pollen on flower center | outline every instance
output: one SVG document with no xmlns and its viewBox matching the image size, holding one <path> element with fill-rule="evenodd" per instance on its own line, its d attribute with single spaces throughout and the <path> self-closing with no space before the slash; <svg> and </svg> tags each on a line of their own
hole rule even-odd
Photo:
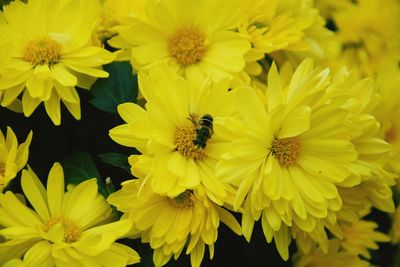
<svg viewBox="0 0 400 267">
<path fill-rule="evenodd" d="M 51 65 L 56 63 L 60 61 L 62 45 L 58 42 L 47 37 L 41 39 L 34 41 L 29 42 L 25 50 L 24 60 L 31 63 L 36 66 L 37 65 Z"/>
<path fill-rule="evenodd" d="M 203 159 L 206 155 L 204 149 L 200 148 L 194 144 L 193 140 L 196 138 L 196 132 L 195 125 L 189 125 L 191 126 L 181 128 L 177 128 L 175 134 L 174 138 L 174 142 L 176 146 L 176 150 L 183 156 L 188 159 L 192 159 L 197 160 Z"/>
<path fill-rule="evenodd" d="M 43 231 L 47 233 L 53 226 L 57 224 L 61 224 L 64 229 L 64 238 L 63 242 L 70 243 L 78 241 L 81 235 L 81 229 L 77 224 L 70 220 L 62 217 L 57 217 L 59 218 L 52 218 L 47 221 L 43 226 Z"/>
<path fill-rule="evenodd" d="M 192 200 L 193 192 L 192 190 L 186 190 L 177 196 L 173 198 L 169 198 L 170 201 L 174 207 L 181 208 L 188 208 L 193 207 L 194 203 L 193 198 Z"/>
<path fill-rule="evenodd" d="M 270 148 L 271 151 L 273 156 L 275 156 L 279 163 L 282 167 L 287 167 L 295 165 L 296 163 L 301 150 L 300 141 L 298 137 L 291 137 L 287 138 L 279 139 L 275 138 L 273 141 Z"/>
<path fill-rule="evenodd" d="M 207 49 L 205 43 L 205 36 L 198 31 L 197 29 L 193 28 L 188 28 L 180 31 L 173 36 L 169 41 L 168 46 L 170 55 L 178 61 L 182 66 L 186 66 L 197 63 L 203 58 Z"/>
</svg>

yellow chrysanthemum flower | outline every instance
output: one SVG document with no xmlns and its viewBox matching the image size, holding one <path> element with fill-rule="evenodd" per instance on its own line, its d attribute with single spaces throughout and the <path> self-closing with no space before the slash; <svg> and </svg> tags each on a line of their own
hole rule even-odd
<svg viewBox="0 0 400 267">
<path fill-rule="evenodd" d="M 21 183 L 23 191 L 33 208 L 29 208 L 13 193 L 9 191 L 0 195 L 0 235 L 5 238 L 5 242 L 0 243 L 0 263 L 4 263 L 11 259 L 23 257 L 24 262 L 29 266 L 107 266 L 111 267 L 124 266 L 138 262 L 140 258 L 134 250 L 124 245 L 114 242 L 130 230 L 131 224 L 127 219 L 116 222 L 111 222 L 112 210 L 103 197 L 98 192 L 96 179 L 88 180 L 74 187 L 70 186 L 66 193 L 64 187 L 64 176 L 62 166 L 56 162 L 50 171 L 47 183 L 47 192 L 39 179 L 32 170 L 24 170 L 22 174 Z"/>
<path fill-rule="evenodd" d="M 371 265 L 367 262 L 362 260 L 356 255 L 350 253 L 346 251 L 340 250 L 340 244 L 339 240 L 329 240 L 329 253 L 327 254 L 323 252 L 320 248 L 315 248 L 313 252 L 309 254 L 302 255 L 298 255 L 295 259 L 295 267 L 341 267 L 345 266 L 358 267 L 367 267 Z"/>
<path fill-rule="evenodd" d="M 262 66 L 256 61 L 262 60 L 266 54 L 280 65 L 285 61 L 289 59 L 294 63 L 298 63 L 306 57 L 311 57 L 317 59 L 323 59 L 334 54 L 331 50 L 335 47 L 332 43 L 334 34 L 324 27 L 325 22 L 319 15 L 318 10 L 313 7 L 312 1 L 304 0 L 275 0 L 271 1 L 261 0 L 247 0 L 241 2 L 244 10 L 244 19 L 239 29 L 241 33 L 248 35 L 253 48 L 246 55 L 247 65 L 245 71 L 252 76 L 261 74 Z"/>
<path fill-rule="evenodd" d="M 80 119 L 80 100 L 75 88 L 77 86 L 88 90 L 97 77 L 107 77 L 108 73 L 100 69 L 101 65 L 111 62 L 114 58 L 113 54 L 100 47 L 93 46 L 92 38 L 97 22 L 96 14 L 92 14 L 90 9 L 85 9 L 83 4 L 79 1 L 65 0 L 31 0 L 26 4 L 20 1 L 15 1 L 4 7 L 4 13 L 5 23 L 0 23 L 0 37 L 13 45 L 14 49 L 1 49 L 0 54 L 9 54 L 11 59 L 7 66 L 0 69 L 0 91 L 4 91 L 1 101 L 2 106 L 10 106 L 22 93 L 22 108 L 25 116 L 30 116 L 40 103 L 44 102 L 45 110 L 55 125 L 61 124 L 60 103 L 61 100 L 76 119 Z"/>
<path fill-rule="evenodd" d="M 371 94 L 371 80 L 362 80 L 353 84 L 337 81 L 329 76 L 329 69 L 314 68 L 312 60 L 306 60 L 293 73 L 285 66 L 279 75 L 274 64 L 268 75 L 268 88 L 266 97 L 260 97 L 256 92 L 242 88 L 232 90 L 237 104 L 239 116 L 225 119 L 215 125 L 216 131 L 223 129 L 231 135 L 225 135 L 230 141 L 227 148 L 229 152 L 223 155 L 216 167 L 217 176 L 224 181 L 238 186 L 235 208 L 243 206 L 246 211 L 243 216 L 242 225 L 245 237 L 249 240 L 252 232 L 254 222 L 261 218 L 264 233 L 268 242 L 274 241 L 283 259 L 288 259 L 288 247 L 292 237 L 309 249 L 311 244 L 305 245 L 305 240 L 310 239 L 322 246 L 326 251 L 327 237 L 324 228 L 328 225 L 334 225 L 337 220 L 337 212 L 342 208 L 342 199 L 338 190 L 341 187 L 353 187 L 361 183 L 382 184 L 386 197 L 380 189 L 365 188 L 371 202 L 384 210 L 392 210 L 393 206 L 389 186 L 394 179 L 382 169 L 382 163 L 372 161 L 387 156 L 391 147 L 381 139 L 375 137 L 377 122 L 355 99 L 366 100 Z M 364 98 L 358 96 L 359 92 L 366 92 Z"/>
<path fill-rule="evenodd" d="M 323 251 L 327 252 L 327 241 L 328 237 L 325 229 L 328 229 L 339 238 L 344 238 L 340 225 L 347 223 L 355 223 L 373 207 L 386 212 L 394 212 L 394 206 L 390 187 L 394 184 L 393 175 L 383 168 L 390 159 L 391 146 L 380 138 L 378 121 L 371 114 L 379 102 L 379 98 L 371 79 L 358 80 L 357 75 L 349 73 L 344 69 L 333 77 L 330 86 L 325 95 L 342 99 L 341 109 L 347 110 L 346 122 L 352 129 L 350 139 L 358 155 L 356 160 L 349 164 L 353 174 L 347 178 L 345 183 L 337 184 L 337 188 L 342 204 L 340 209 L 334 212 L 330 212 L 326 218 L 317 218 L 313 230 L 306 231 L 295 224 L 290 228 L 292 236 L 296 241 L 298 249 L 307 254 L 317 243 Z M 281 72 L 281 77 L 291 77 L 284 67 Z M 250 231 L 249 222 L 245 221 L 244 227 Z M 269 232 L 270 241 L 274 232 Z"/>
<path fill-rule="evenodd" d="M 348 252 L 355 255 L 360 255 L 367 259 L 372 258 L 368 250 L 369 249 L 375 250 L 379 248 L 376 242 L 390 242 L 390 237 L 382 233 L 374 230 L 379 226 L 374 222 L 362 220 L 360 220 L 353 224 L 348 224 L 342 225 L 344 239 L 340 242 L 343 249 Z"/>
<path fill-rule="evenodd" d="M 32 133 L 31 131 L 24 142 L 18 146 L 18 142 L 17 138 L 14 133 L 9 126 L 5 137 L 0 130 L 0 194 L 9 183 L 26 164 L 28 160 L 29 151 L 29 147 L 32 139 Z"/>
<path fill-rule="evenodd" d="M 341 101 L 327 98 L 330 83 L 328 70 L 315 69 L 311 60 L 305 60 L 288 80 L 281 80 L 275 66 L 271 68 L 268 78 L 268 96 L 265 104 L 254 91 L 240 88 L 233 91 L 242 123 L 238 122 L 233 123 L 228 120 L 221 125 L 216 124 L 216 130 L 223 127 L 240 134 L 231 140 L 228 153 L 224 155 L 216 168 L 217 175 L 226 181 L 238 186 L 235 208 L 240 207 L 244 200 L 244 208 L 247 212 L 243 216 L 244 235 L 249 241 L 254 223 L 262 214 L 262 226 L 268 242 L 274 241 L 283 259 L 288 259 L 288 248 L 290 241 L 290 227 L 295 226 L 306 232 L 310 232 L 317 227 L 318 219 L 329 217 L 341 207 L 341 200 L 336 187 L 345 183 L 351 174 L 350 165 L 358 156 L 350 140 L 350 128 L 344 123 L 348 113 L 340 107 Z"/>
<path fill-rule="evenodd" d="M 131 220 L 133 227 L 129 235 L 136 237 L 141 237 L 142 242 L 148 242 L 154 250 L 153 259 L 155 266 L 158 267 L 165 265 L 173 256 L 176 260 L 186 248 L 186 254 L 190 254 L 191 264 L 192 267 L 199 267 L 203 259 L 206 245 L 208 246 L 211 260 L 213 258 L 214 252 L 214 244 L 217 239 L 219 222 L 221 221 L 231 228 L 236 234 L 241 235 L 241 229 L 239 224 L 233 216 L 229 212 L 210 201 L 201 187 L 191 190 L 186 190 L 174 197 L 163 196 L 153 192 L 150 186 L 146 184 L 144 179 L 126 181 L 122 183 L 122 189 L 110 195 L 107 200 L 111 204 L 115 206 L 121 211 L 125 213 L 123 217 Z"/>
<path fill-rule="evenodd" d="M 201 85 L 207 76 L 215 80 L 219 80 L 223 78 L 232 78 L 243 69 L 245 65 L 244 54 L 250 47 L 249 41 L 235 30 L 239 24 L 240 15 L 237 0 L 222 0 L 218 1 L 210 0 L 199 1 L 193 0 L 166 0 L 162 1 L 148 0 L 144 8 L 146 18 L 141 20 L 141 16 L 131 17 L 129 23 L 118 28 L 120 38 L 110 41 L 111 45 L 118 48 L 132 47 L 133 67 L 140 71 L 148 68 L 157 63 L 164 62 L 174 69 L 178 74 L 197 84 Z"/>
<path fill-rule="evenodd" d="M 375 74 L 378 68 L 385 64 L 386 59 L 396 58 L 398 60 L 400 56 L 400 19 L 400 2 L 396 0 L 387 0 L 383 5 L 381 0 L 358 0 L 358 1 L 338 10 L 332 14 L 333 20 L 337 28 L 337 34 L 339 41 L 342 45 L 342 52 L 338 59 L 333 60 L 332 65 L 340 67 L 346 65 L 359 71 L 361 75 L 371 76 Z"/>
<path fill-rule="evenodd" d="M 177 75 L 168 66 L 162 65 L 151 68 L 149 74 L 139 73 L 139 83 L 141 91 L 147 102 L 145 110 L 137 104 L 129 103 L 121 104 L 118 108 L 119 113 L 126 123 L 110 130 L 110 137 L 119 144 L 138 149 L 143 155 L 134 156 L 136 159 L 135 168 L 139 168 L 148 155 L 154 159 L 154 164 L 147 177 L 154 191 L 161 194 L 166 194 L 173 197 L 187 189 L 193 189 L 201 183 L 206 187 L 208 195 L 217 203 L 222 204 L 222 200 L 230 189 L 230 187 L 217 180 L 214 174 L 214 169 L 221 153 L 219 137 L 219 133 L 212 129 L 213 121 L 223 116 L 230 115 L 234 112 L 234 107 L 230 92 L 228 92 L 229 80 L 224 80 L 214 83 L 209 80 L 199 89 Z M 206 133 L 197 133 L 201 127 Z M 196 145 L 195 141 L 200 141 Z"/>
</svg>

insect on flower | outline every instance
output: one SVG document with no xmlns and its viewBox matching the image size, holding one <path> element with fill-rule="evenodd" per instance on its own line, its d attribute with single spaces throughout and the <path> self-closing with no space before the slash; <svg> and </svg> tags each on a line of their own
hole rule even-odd
<svg viewBox="0 0 400 267">
<path fill-rule="evenodd" d="M 208 139 L 210 139 L 213 133 L 213 118 L 211 115 L 207 114 L 202 115 L 198 121 L 197 119 L 197 115 L 192 113 L 190 113 L 190 117 L 188 118 L 196 127 L 195 131 L 196 135 L 195 139 L 193 140 L 193 144 L 202 149 L 206 147 L 206 143 Z"/>
</svg>

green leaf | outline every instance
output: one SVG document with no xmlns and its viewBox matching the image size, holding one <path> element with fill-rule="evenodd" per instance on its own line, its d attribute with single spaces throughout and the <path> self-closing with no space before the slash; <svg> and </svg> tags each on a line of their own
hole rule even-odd
<svg viewBox="0 0 400 267">
<path fill-rule="evenodd" d="M 63 167 L 66 181 L 66 183 L 77 184 L 89 179 L 95 178 L 97 179 L 98 189 L 101 194 L 106 198 L 109 194 L 109 193 L 105 184 L 101 179 L 100 175 L 92 158 L 90 154 L 86 152 L 82 151 L 77 151 L 67 158 L 62 161 L 61 163 Z"/>
<path fill-rule="evenodd" d="M 104 162 L 116 167 L 123 169 L 129 173 L 130 174 L 131 173 L 130 169 L 130 165 L 128 162 L 128 156 L 123 154 L 113 153 L 105 153 L 107 154 L 103 154 L 99 155 L 100 159 Z"/>
<path fill-rule="evenodd" d="M 132 73 L 132 68 L 129 62 L 114 62 L 104 66 L 104 70 L 109 73 L 109 77 L 99 79 L 95 82 L 90 90 L 94 97 L 90 102 L 100 110 L 111 113 L 117 113 L 117 105 L 127 102 L 132 102 L 136 99 L 138 92 L 137 76 Z"/>
</svg>

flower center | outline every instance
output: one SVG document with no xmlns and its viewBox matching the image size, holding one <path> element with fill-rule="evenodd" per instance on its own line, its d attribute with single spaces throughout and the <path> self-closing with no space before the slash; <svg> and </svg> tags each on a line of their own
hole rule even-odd
<svg viewBox="0 0 400 267">
<path fill-rule="evenodd" d="M 193 191 L 191 190 L 186 190 L 177 196 L 173 198 L 169 198 L 173 206 L 179 208 L 190 208 L 194 206 L 193 195 Z"/>
<path fill-rule="evenodd" d="M 25 50 L 24 60 L 31 63 L 36 66 L 37 65 L 45 65 L 43 64 L 51 65 L 59 62 L 61 55 L 61 49 L 62 47 L 60 43 L 47 37 L 34 41 L 29 42 Z"/>
<path fill-rule="evenodd" d="M 197 160 L 203 159 L 206 155 L 205 150 L 200 147 L 195 145 L 193 141 L 194 140 L 196 139 L 196 127 L 193 123 L 192 125 L 182 128 L 178 128 L 175 133 L 174 140 L 174 142 L 176 146 L 176 150 L 183 156 L 188 159 L 192 159 Z"/>
<path fill-rule="evenodd" d="M 43 226 L 43 231 L 48 232 L 53 226 L 57 224 L 61 224 L 64 229 L 64 238 L 63 242 L 70 243 L 78 241 L 81 235 L 81 230 L 79 226 L 72 221 L 68 219 L 61 217 L 57 218 L 52 218 L 47 221 Z"/>
<path fill-rule="evenodd" d="M 270 150 L 271 150 L 273 156 L 275 156 L 279 163 L 282 167 L 287 167 L 295 165 L 296 163 L 301 150 L 300 141 L 298 137 L 288 137 L 290 138 L 277 139 L 277 138 L 273 140 Z"/>
<path fill-rule="evenodd" d="M 204 35 L 200 33 L 197 29 L 193 28 L 188 28 L 180 31 L 172 37 L 169 41 L 169 51 L 170 55 L 178 61 L 182 66 L 186 66 L 197 63 L 204 57 L 206 50 L 205 39 Z"/>
</svg>

